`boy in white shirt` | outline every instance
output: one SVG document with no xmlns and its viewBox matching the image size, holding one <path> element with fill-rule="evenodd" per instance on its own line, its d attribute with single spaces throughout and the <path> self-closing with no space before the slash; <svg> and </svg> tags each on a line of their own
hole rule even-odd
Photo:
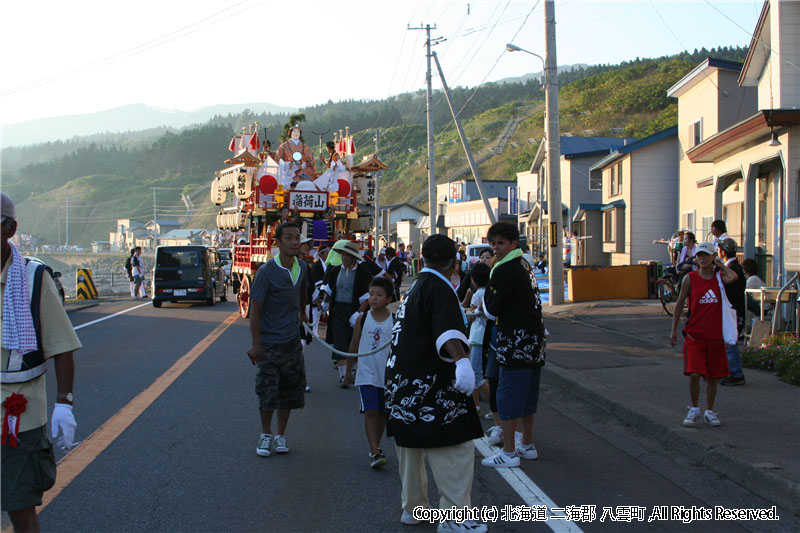
<svg viewBox="0 0 800 533">
<path fill-rule="evenodd" d="M 370 449 L 370 467 L 374 469 L 381 468 L 387 464 L 387 460 L 380 446 L 380 441 L 386 427 L 384 389 L 386 364 L 391 348 L 387 345 L 383 350 L 371 355 L 360 358 L 356 374 L 355 385 L 359 390 L 361 402 L 361 411 L 365 416 L 365 430 Z M 358 316 L 349 349 L 349 353 L 366 353 L 386 344 L 392 337 L 393 317 L 387 308 L 393 299 L 394 289 L 392 282 L 385 278 L 379 277 L 372 280 L 369 287 L 369 310 Z"/>
</svg>

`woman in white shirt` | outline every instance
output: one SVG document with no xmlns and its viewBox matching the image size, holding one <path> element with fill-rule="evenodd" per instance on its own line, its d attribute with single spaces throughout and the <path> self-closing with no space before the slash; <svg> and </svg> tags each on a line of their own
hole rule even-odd
<svg viewBox="0 0 800 533">
<path fill-rule="evenodd" d="M 746 277 L 746 289 L 766 287 L 766 283 L 758 276 L 758 263 L 752 259 L 745 259 L 742 264 L 742 267 Z M 755 314 L 760 316 L 761 312 L 760 302 L 755 299 L 751 294 L 746 293 L 746 298 L 747 310 Z M 771 310 L 771 306 L 768 302 L 764 302 L 764 312 Z"/>
</svg>

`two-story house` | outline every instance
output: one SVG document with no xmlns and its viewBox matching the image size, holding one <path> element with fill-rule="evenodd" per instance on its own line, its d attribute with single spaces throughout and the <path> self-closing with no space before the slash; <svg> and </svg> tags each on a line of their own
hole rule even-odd
<svg viewBox="0 0 800 533">
<path fill-rule="evenodd" d="M 560 136 L 560 162 L 562 211 L 562 225 L 566 228 L 570 228 L 570 221 L 583 204 L 596 206 L 602 203 L 602 182 L 595 177 L 590 176 L 589 168 L 606 155 L 636 139 L 630 138 L 600 137 L 580 137 Z M 547 196 L 546 155 L 547 143 L 542 139 L 527 176 L 522 173 L 517 174 L 521 212 L 518 218 L 520 227 L 524 229 L 532 249 L 541 250 L 546 246 L 548 222 L 549 218 Z M 590 264 L 602 258 L 588 258 Z"/>
<path fill-rule="evenodd" d="M 715 106 L 729 117 L 726 125 L 720 121 L 719 131 L 704 132 L 691 145 L 681 141 L 682 155 L 690 161 L 689 174 L 686 178 L 681 167 L 681 209 L 692 203 L 690 191 L 695 165 L 703 167 L 706 179 L 694 187 L 707 188 L 703 210 L 714 218 L 727 220 L 729 236 L 737 239 L 746 258 L 755 258 L 759 263 L 763 279 L 769 284 L 777 284 L 785 280 L 784 221 L 800 215 L 800 203 L 798 193 L 800 186 L 800 2 L 766 0 L 755 28 L 748 53 L 736 79 L 737 85 L 729 88 L 720 82 L 712 89 L 721 105 Z M 700 103 L 687 92 L 681 92 L 670 90 L 679 100 L 679 131 L 687 126 L 682 108 L 691 107 L 701 109 L 714 102 L 707 99 Z M 747 93 L 747 98 L 737 103 L 737 92 Z M 747 107 L 754 98 L 756 107 Z M 707 85 L 703 79 L 695 85 Z"/>
<path fill-rule="evenodd" d="M 592 175 L 599 172 L 602 182 L 602 204 L 598 210 L 584 209 L 572 220 L 581 224 L 581 234 L 592 238 L 581 241 L 586 248 L 595 247 L 602 243 L 602 252 L 609 254 L 609 264 L 613 266 L 636 264 L 641 260 L 663 260 L 667 258 L 663 245 L 652 244 L 654 240 L 671 236 L 678 223 L 678 127 L 674 126 L 619 148 L 589 168 Z M 600 213 L 599 217 L 590 217 L 592 211 Z"/>
</svg>

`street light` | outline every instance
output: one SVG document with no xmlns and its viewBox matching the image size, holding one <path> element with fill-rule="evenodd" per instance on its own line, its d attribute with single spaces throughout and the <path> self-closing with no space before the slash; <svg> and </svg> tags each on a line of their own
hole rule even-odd
<svg viewBox="0 0 800 533">
<path fill-rule="evenodd" d="M 543 65 L 545 92 L 545 137 L 547 141 L 546 176 L 549 226 L 548 239 L 548 273 L 550 292 L 550 306 L 564 303 L 563 289 L 564 285 L 564 270 L 560 232 L 561 226 L 561 209 L 560 144 L 558 101 L 557 65 L 555 53 L 555 34 L 547 21 L 554 20 L 554 16 L 548 16 L 548 8 L 552 9 L 552 0 L 548 0 L 545 7 L 547 38 L 546 54 L 547 60 L 538 54 L 528 51 L 510 43 L 505 44 L 508 52 L 525 52 L 540 59 Z M 543 205 L 540 205 L 540 224 L 543 216 Z"/>
</svg>

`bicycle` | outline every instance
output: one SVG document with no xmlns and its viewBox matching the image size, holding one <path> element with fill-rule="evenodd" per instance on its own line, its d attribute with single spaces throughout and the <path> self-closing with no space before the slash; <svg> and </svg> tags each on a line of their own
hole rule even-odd
<svg viewBox="0 0 800 533">
<path fill-rule="evenodd" d="M 680 280 L 674 267 L 670 263 L 664 267 L 664 275 L 656 281 L 658 297 L 664 310 L 669 316 L 673 316 L 680 289 Z M 666 251 L 671 260 L 670 246 L 674 238 L 677 234 L 677 232 L 669 239 L 654 240 L 652 244 L 663 244 L 667 246 Z"/>
</svg>

